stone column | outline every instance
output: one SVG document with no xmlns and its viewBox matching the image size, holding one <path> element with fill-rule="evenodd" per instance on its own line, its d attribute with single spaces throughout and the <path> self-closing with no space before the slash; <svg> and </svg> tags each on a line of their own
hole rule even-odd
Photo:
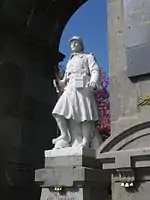
<svg viewBox="0 0 150 200">
<path fill-rule="evenodd" d="M 110 77 L 111 120 L 111 134 L 116 135 L 130 126 L 135 125 L 149 118 L 150 109 L 149 104 L 150 99 L 149 88 L 150 81 L 149 58 L 150 40 L 149 36 L 150 30 L 149 26 L 150 20 L 149 7 L 150 9 L 150 2 L 146 0 L 133 0 L 129 1 L 125 0 L 108 0 L 108 25 L 109 55 Z"/>
<path fill-rule="evenodd" d="M 3 29 L 0 34 L 0 40 L 1 44 L 0 49 L 0 178 L 0 192 L 2 200 L 7 200 L 11 198 L 16 200 L 21 198 L 23 200 L 28 199 L 37 200 L 40 195 L 40 190 L 34 182 L 34 169 L 44 166 L 44 149 L 49 146 L 48 141 L 52 139 L 56 130 L 55 122 L 50 114 L 55 102 L 57 98 L 52 82 L 52 76 L 54 75 L 52 71 L 53 67 L 53 64 L 58 62 L 57 55 L 53 55 L 53 62 L 49 62 L 49 56 L 43 55 L 43 50 L 40 45 L 38 49 L 32 44 L 28 43 L 27 38 L 16 35 L 10 31 Z M 51 68 L 48 66 L 52 66 L 51 69 L 50 76 L 46 77 L 45 68 Z M 26 192 L 30 190 L 30 194 Z"/>
</svg>

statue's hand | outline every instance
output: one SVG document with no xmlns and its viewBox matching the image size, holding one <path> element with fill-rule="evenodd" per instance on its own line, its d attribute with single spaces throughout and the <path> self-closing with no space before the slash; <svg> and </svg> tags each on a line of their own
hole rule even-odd
<svg viewBox="0 0 150 200">
<path fill-rule="evenodd" d="M 65 81 L 63 80 L 59 80 L 59 86 L 62 88 L 66 87 L 65 86 Z"/>
<path fill-rule="evenodd" d="M 89 87 L 92 91 L 96 91 L 97 89 L 97 84 L 94 82 L 88 82 L 87 87 Z"/>
<path fill-rule="evenodd" d="M 62 91 L 63 91 L 63 90 L 65 86 L 65 81 L 61 80 L 57 80 L 57 82 L 54 78 L 53 83 L 53 84 L 56 89 L 57 94 L 58 93 Z"/>
</svg>

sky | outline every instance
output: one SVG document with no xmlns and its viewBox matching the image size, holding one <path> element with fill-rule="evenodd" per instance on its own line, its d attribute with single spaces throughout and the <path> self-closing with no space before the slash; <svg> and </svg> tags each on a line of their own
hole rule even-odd
<svg viewBox="0 0 150 200">
<path fill-rule="evenodd" d="M 68 40 L 73 36 L 79 36 L 83 38 L 85 48 L 85 52 L 94 54 L 101 68 L 108 74 L 108 53 L 107 46 L 108 48 L 107 41 L 107 25 L 106 4 L 107 0 L 88 0 L 85 4 L 78 9 L 70 19 L 67 24 L 62 34 L 61 40 L 60 43 L 60 52 L 64 53 L 66 56 L 66 58 L 63 63 L 65 65 L 70 54 L 70 50 Z"/>
</svg>

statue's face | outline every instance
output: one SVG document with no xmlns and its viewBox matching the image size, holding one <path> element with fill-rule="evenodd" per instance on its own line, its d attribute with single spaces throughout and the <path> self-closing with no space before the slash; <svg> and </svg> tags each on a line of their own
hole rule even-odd
<svg viewBox="0 0 150 200">
<path fill-rule="evenodd" d="M 71 51 L 75 53 L 78 53 L 82 51 L 82 47 L 81 43 L 77 40 L 72 40 L 70 44 Z"/>
</svg>

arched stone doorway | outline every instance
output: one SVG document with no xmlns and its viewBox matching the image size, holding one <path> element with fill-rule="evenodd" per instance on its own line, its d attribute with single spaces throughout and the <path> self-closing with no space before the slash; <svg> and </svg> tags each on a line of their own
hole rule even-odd
<svg viewBox="0 0 150 200">
<path fill-rule="evenodd" d="M 51 111 L 57 97 L 52 84 L 52 80 L 54 76 L 54 67 L 59 61 L 63 59 L 64 55 L 59 52 L 59 42 L 61 34 L 65 25 L 71 16 L 86 0 L 64 0 L 44 1 L 38 0 L 32 1 L 30 0 L 18 1 L 5 0 L 0 2 L 0 19 L 1 23 L 0 42 L 0 117 L 0 138 L 0 178 L 0 195 L 3 200 L 14 199 L 30 199 L 35 200 L 39 199 L 40 190 L 34 183 L 34 170 L 43 166 L 44 162 L 44 149 L 50 148 L 51 143 L 51 139 L 56 133 L 56 126 L 54 121 L 51 116 Z"/>
</svg>

